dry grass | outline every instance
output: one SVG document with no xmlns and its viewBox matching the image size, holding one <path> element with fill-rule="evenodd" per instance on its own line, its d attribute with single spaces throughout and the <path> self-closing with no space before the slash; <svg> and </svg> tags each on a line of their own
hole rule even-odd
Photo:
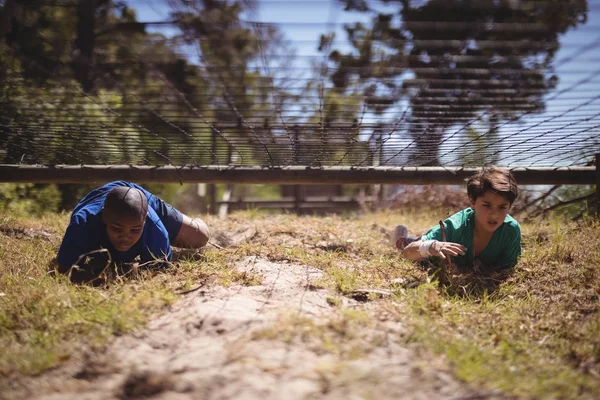
<svg viewBox="0 0 600 400">
<path fill-rule="evenodd" d="M 245 257 L 257 255 L 275 262 L 309 265 L 325 271 L 324 279 L 314 284 L 332 289 L 331 305 L 340 308 L 335 318 L 325 321 L 302 320 L 291 316 L 276 327 L 259 332 L 255 338 L 310 343 L 345 359 L 359 357 L 379 342 L 364 339 L 360 329 L 369 324 L 362 313 L 350 314 L 340 306 L 339 298 L 361 288 L 393 290 L 392 299 L 374 300 L 369 306 L 409 327 L 403 342 L 419 350 L 425 359 L 440 354 L 457 377 L 475 386 L 498 391 L 506 395 L 527 398 L 600 398 L 600 225 L 590 220 L 574 223 L 557 220 L 524 225 L 524 252 L 521 261 L 512 273 L 499 279 L 465 276 L 441 284 L 427 271 L 401 258 L 389 244 L 388 232 L 398 223 L 408 224 L 412 233 L 422 233 L 452 210 L 415 211 L 403 209 L 354 216 L 299 217 L 292 215 L 266 215 L 254 210 L 236 214 L 223 221 L 207 218 L 214 231 L 235 232 L 254 226 L 257 232 L 250 240 L 237 247 L 220 250 L 213 248 L 201 253 L 180 253 L 174 267 L 161 273 L 146 273 L 137 278 L 98 288 L 71 285 L 66 280 L 47 276 L 46 267 L 54 253 L 67 220 L 65 215 L 36 220 L 0 218 L 0 347 L 5 349 L 0 356 L 0 375 L 36 374 L 76 356 L 83 344 L 99 347 L 112 335 L 122 334 L 142 324 L 151 316 L 176 299 L 179 293 L 206 284 L 260 284 L 260 277 L 233 272 L 230 267 Z M 50 236 L 17 235 L 28 229 L 47 231 Z M 393 285 L 401 277 L 403 284 Z"/>
</svg>

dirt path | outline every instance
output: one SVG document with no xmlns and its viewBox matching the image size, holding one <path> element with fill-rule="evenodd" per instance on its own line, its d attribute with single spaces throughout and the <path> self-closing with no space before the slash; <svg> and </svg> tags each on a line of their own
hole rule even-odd
<svg viewBox="0 0 600 400">
<path fill-rule="evenodd" d="M 459 383 L 441 368 L 423 360 L 400 344 L 400 336 L 404 328 L 396 322 L 380 321 L 375 307 L 344 299 L 343 308 L 366 309 L 374 323 L 362 330 L 359 338 L 350 344 L 371 343 L 367 351 L 357 353 L 357 357 L 341 357 L 334 351 L 325 351 L 322 345 L 294 330 L 302 329 L 302 325 L 289 325 L 289 321 L 303 321 L 315 330 L 321 322 L 336 318 L 341 308 L 330 305 L 329 293 L 324 289 L 316 289 L 310 284 L 321 277 L 321 271 L 301 265 L 275 263 L 251 257 L 242 262 L 235 268 L 262 276 L 262 283 L 257 286 L 207 287 L 187 294 L 166 313 L 149 324 L 145 330 L 115 339 L 104 354 L 93 354 L 85 364 L 55 371 L 37 380 L 35 392 L 28 395 L 28 399 L 50 400 L 67 399 L 92 400 L 149 398 L 156 399 L 344 399 L 433 399 L 490 398 Z M 268 335 L 274 331 L 292 334 L 288 339 Z M 343 343 L 328 343 L 330 347 Z"/>
</svg>

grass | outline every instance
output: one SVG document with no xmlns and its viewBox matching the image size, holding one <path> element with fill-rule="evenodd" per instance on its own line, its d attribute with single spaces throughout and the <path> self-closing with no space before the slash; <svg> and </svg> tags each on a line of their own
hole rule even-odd
<svg viewBox="0 0 600 400">
<path fill-rule="evenodd" d="M 526 226 L 523 258 L 513 274 L 493 292 L 474 290 L 458 295 L 448 287 L 422 285 L 416 290 L 400 295 L 398 301 L 408 306 L 404 312 L 399 312 L 399 320 L 408 317 L 414 322 L 413 331 L 406 341 L 418 343 L 435 352 L 444 355 L 459 378 L 482 387 L 501 390 L 505 393 L 521 397 L 546 398 L 597 398 L 600 393 L 600 315 L 598 310 L 600 289 L 599 263 L 600 241 L 597 222 L 578 224 L 555 223 Z"/>
<path fill-rule="evenodd" d="M 359 358 L 371 350 L 373 339 L 369 338 L 364 328 L 370 326 L 372 322 L 364 311 L 338 308 L 333 316 L 317 321 L 309 317 L 292 314 L 283 314 L 274 326 L 256 331 L 252 334 L 252 340 L 278 340 L 288 344 L 301 344 L 306 345 L 317 353 L 327 353 L 332 354 L 343 360 L 351 360 Z"/>
<path fill-rule="evenodd" d="M 55 243 L 41 238 L 19 239 L 0 234 L 0 259 L 2 263 L 0 270 L 0 347 L 4 348 L 0 356 L 0 374 L 18 373 L 23 374 L 37 374 L 70 358 L 81 343 L 87 343 L 93 348 L 99 346 L 112 335 L 120 335 L 145 322 L 149 316 L 143 310 L 154 310 L 161 305 L 172 303 L 176 299 L 162 284 L 152 285 L 149 281 L 140 280 L 127 285 L 114 285 L 103 289 L 86 286 L 73 286 L 62 277 L 54 278 L 47 275 L 47 268 L 55 252 Z M 21 222 L 4 218 L 2 227 L 18 227 Z"/>
<path fill-rule="evenodd" d="M 46 276 L 47 265 L 54 254 L 67 220 L 67 215 L 48 216 L 43 219 L 15 219 L 0 215 L 1 232 L 45 229 L 54 237 L 13 237 L 0 233 L 0 345 L 0 374 L 17 375 L 37 374 L 77 356 L 82 345 L 101 346 L 113 335 L 119 335 L 141 326 L 152 316 L 177 299 L 179 292 L 191 289 L 202 283 L 256 285 L 262 283 L 259 275 L 237 273 L 230 267 L 247 256 L 259 256 L 275 262 L 304 264 L 324 270 L 324 277 L 312 285 L 330 289 L 329 303 L 334 311 L 333 316 L 319 320 L 285 314 L 279 324 L 254 333 L 254 340 L 280 340 L 292 344 L 303 344 L 335 355 L 342 362 L 362 357 L 380 343 L 365 333 L 372 324 L 366 312 L 345 309 L 339 298 L 361 288 L 394 290 L 393 299 L 375 300 L 370 304 L 405 325 L 408 333 L 402 337 L 404 343 L 422 354 L 423 358 L 441 357 L 456 377 L 474 386 L 521 398 L 599 398 L 600 391 L 600 223 L 587 219 L 576 223 L 558 219 L 524 224 L 523 256 L 512 273 L 497 280 L 465 277 L 441 284 L 425 270 L 401 258 L 384 236 L 396 223 L 404 223 L 419 234 L 448 214 L 447 210 L 380 212 L 372 214 L 318 217 L 300 217 L 292 215 L 267 215 L 255 210 L 235 214 L 223 221 L 208 219 L 209 225 L 227 233 L 255 225 L 258 235 L 237 248 L 220 250 L 210 249 L 203 253 L 180 258 L 173 268 L 161 273 L 147 273 L 137 278 L 97 288 L 71 285 L 63 279 Z M 417 284 L 394 286 L 393 281 L 399 278 Z"/>
<path fill-rule="evenodd" d="M 118 281 L 102 287 L 71 284 L 64 276 L 52 277 L 47 272 L 61 239 L 61 234 L 67 224 L 68 216 L 63 214 L 36 219 L 18 219 L 0 215 L 0 349 L 0 376 L 23 375 L 35 375 L 80 355 L 84 347 L 94 349 L 101 348 L 112 335 L 121 335 L 141 326 L 151 317 L 179 298 L 177 294 L 213 278 L 216 284 L 230 285 L 236 283 L 251 285 L 260 284 L 260 275 L 239 273 L 227 267 L 234 260 L 240 258 L 231 252 L 207 252 L 197 256 L 181 258 L 177 263 L 177 267 L 161 273 L 147 271 L 134 279 Z"/>
</svg>

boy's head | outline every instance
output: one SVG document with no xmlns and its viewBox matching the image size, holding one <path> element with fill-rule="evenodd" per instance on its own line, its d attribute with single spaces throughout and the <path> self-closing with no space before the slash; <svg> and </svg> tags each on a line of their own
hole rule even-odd
<svg viewBox="0 0 600 400">
<path fill-rule="evenodd" d="M 512 204 L 518 195 L 518 190 L 516 181 L 509 171 L 495 167 L 485 167 L 479 172 L 467 180 L 467 190 L 470 202 L 472 207 L 475 212 L 476 230 L 480 229 L 491 234 L 504 222 Z"/>
<path fill-rule="evenodd" d="M 467 191 L 469 199 L 473 202 L 488 192 L 492 192 L 505 198 L 511 205 L 518 196 L 518 187 L 515 178 L 508 170 L 493 166 L 482 168 L 479 172 L 467 179 Z"/>
<path fill-rule="evenodd" d="M 143 192 L 135 188 L 127 187 L 116 187 L 109 192 L 106 198 L 102 212 L 102 220 L 106 226 L 108 238 L 117 251 L 126 251 L 132 247 L 141 237 L 143 230 L 148 208 L 147 198 Z"/>
</svg>

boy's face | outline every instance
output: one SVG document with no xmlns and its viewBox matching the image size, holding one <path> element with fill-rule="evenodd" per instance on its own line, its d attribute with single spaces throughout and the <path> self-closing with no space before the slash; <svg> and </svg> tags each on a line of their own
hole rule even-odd
<svg viewBox="0 0 600 400">
<path fill-rule="evenodd" d="M 479 197 L 474 201 L 471 198 L 471 205 L 475 212 L 476 225 L 486 231 L 492 233 L 503 223 L 510 209 L 511 204 L 508 199 L 492 191 L 486 191 L 483 195 Z"/>
<path fill-rule="evenodd" d="M 145 219 L 143 218 L 122 217 L 118 218 L 108 216 L 107 218 L 103 218 L 106 226 L 108 238 L 117 251 L 122 252 L 129 250 L 140 238 L 143 232 Z"/>
</svg>

